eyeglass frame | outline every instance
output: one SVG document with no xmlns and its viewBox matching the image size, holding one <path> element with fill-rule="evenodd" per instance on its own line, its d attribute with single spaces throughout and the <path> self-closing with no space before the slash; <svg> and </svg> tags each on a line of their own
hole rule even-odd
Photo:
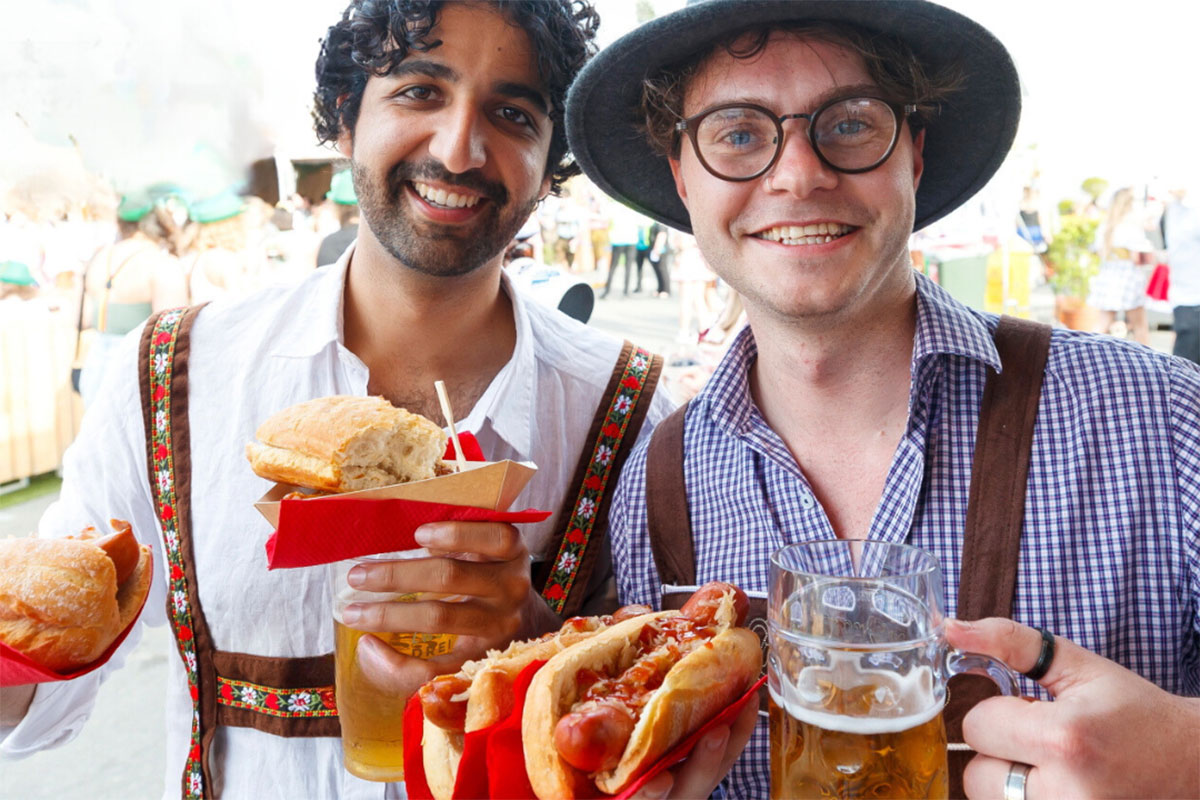
<svg viewBox="0 0 1200 800">
<path fill-rule="evenodd" d="M 796 113 L 779 116 L 764 106 L 747 102 L 732 102 L 717 105 L 675 123 L 674 129 L 676 137 L 684 133 L 692 144 L 694 153 L 707 172 L 720 179 L 731 182 L 745 182 L 757 179 L 771 170 L 778 161 L 783 151 L 784 141 L 783 122 L 792 119 L 804 119 L 808 121 L 807 138 L 814 153 L 823 164 L 833 170 L 845 174 L 861 174 L 876 169 L 886 162 L 893 153 L 905 120 L 918 110 L 914 103 L 896 103 L 874 95 L 851 94 L 830 99 L 810 113 Z M 694 125 L 709 115 L 730 108 L 746 108 L 761 112 L 774 122 L 777 134 L 775 153 L 768 163 L 759 171 L 747 177 L 733 178 L 721 174 L 714 170 L 703 156 L 695 135 Z M 827 109 L 839 103 L 857 99 L 866 99 L 881 102 L 892 111 L 896 125 L 892 140 L 883 156 L 874 164 L 863 168 L 847 169 L 836 166 L 823 154 L 815 139 L 813 120 Z"/>
</svg>

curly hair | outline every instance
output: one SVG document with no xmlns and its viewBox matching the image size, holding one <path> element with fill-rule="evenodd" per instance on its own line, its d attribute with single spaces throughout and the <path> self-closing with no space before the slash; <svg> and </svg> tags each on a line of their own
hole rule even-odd
<svg viewBox="0 0 1200 800">
<path fill-rule="evenodd" d="M 683 61 L 663 68 L 643 82 L 641 109 L 645 134 L 656 152 L 678 159 L 681 139 L 674 127 L 682 119 L 684 95 L 691 80 L 712 54 L 722 48 L 734 58 L 745 59 L 752 58 L 764 50 L 772 33 L 782 31 L 847 47 L 863 58 L 868 74 L 885 98 L 893 102 L 916 105 L 916 112 L 908 119 L 913 137 L 938 113 L 940 103 L 960 88 L 964 80 L 962 70 L 954 64 L 933 72 L 900 40 L 885 34 L 879 34 L 848 24 L 830 21 L 812 21 L 747 28 L 731 31 Z"/>
<path fill-rule="evenodd" d="M 386 75 L 413 51 L 425 52 L 440 46 L 441 40 L 429 38 L 446 0 L 352 0 L 340 22 L 329 28 L 316 63 L 317 86 L 314 95 L 314 124 L 319 143 L 335 142 L 343 129 L 353 133 L 368 77 Z M 549 115 L 553 128 L 545 172 L 551 180 L 551 191 L 558 194 L 564 182 L 582 171 L 570 157 L 563 123 L 567 90 L 578 72 L 595 52 L 594 40 L 600 18 L 589 0 L 489 0 L 492 5 L 529 36 L 536 54 L 538 70 L 545 82 L 550 101 Z"/>
</svg>

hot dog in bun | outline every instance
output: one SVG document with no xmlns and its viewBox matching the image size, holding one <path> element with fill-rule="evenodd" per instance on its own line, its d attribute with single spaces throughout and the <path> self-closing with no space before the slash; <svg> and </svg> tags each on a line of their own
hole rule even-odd
<svg viewBox="0 0 1200 800">
<path fill-rule="evenodd" d="M 539 798 L 560 798 L 620 793 L 662 756 L 748 690 L 760 673 L 762 652 L 756 635 L 742 626 L 750 603 L 745 593 L 732 585 L 714 582 L 701 587 L 681 609 L 638 616 L 615 625 L 557 654 L 538 672 L 528 690 L 522 721 L 522 737 L 527 773 L 532 787 Z"/>
<path fill-rule="evenodd" d="M 511 713 L 514 705 L 513 683 L 522 670 L 534 661 L 549 660 L 557 654 L 627 619 L 652 612 L 647 606 L 625 606 L 612 615 L 570 618 L 560 630 L 529 641 L 515 642 L 503 651 L 491 651 L 484 659 L 466 663 L 458 674 L 439 676 L 418 690 L 424 717 L 422 755 L 426 779 L 431 793 L 436 800 L 447 800 L 452 796 L 462 753 L 465 733 L 483 729 L 500 721 Z"/>
<path fill-rule="evenodd" d="M 259 441 L 247 444 L 246 453 L 255 474 L 270 480 L 328 492 L 348 492 L 435 477 L 446 446 L 446 435 L 436 424 L 424 417 L 395 407 L 382 397 L 332 396 L 299 403 L 277 413 L 265 421 L 255 433 Z"/>
<path fill-rule="evenodd" d="M 149 547 L 138 543 L 127 522 L 111 520 L 115 533 L 100 538 L 90 527 L 78 538 L 50 539 L 26 538 L 0 539 L 0 641 L 53 671 L 70 672 L 94 662 L 139 613 L 150 587 L 151 555 Z"/>
</svg>

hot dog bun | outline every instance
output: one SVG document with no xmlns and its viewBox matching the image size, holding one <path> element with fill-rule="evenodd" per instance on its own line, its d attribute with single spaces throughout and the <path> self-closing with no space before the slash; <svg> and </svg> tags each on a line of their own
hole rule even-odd
<svg viewBox="0 0 1200 800">
<path fill-rule="evenodd" d="M 255 433 L 259 441 L 247 445 L 246 454 L 255 473 L 269 480 L 331 492 L 353 491 L 434 477 L 437 465 L 445 451 L 446 435 L 436 424 L 424 417 L 395 407 L 381 397 L 332 396 L 303 402 L 284 409 L 267 419 Z"/>
<path fill-rule="evenodd" d="M 466 663 L 455 678 L 469 686 L 462 691 L 466 694 L 465 722 L 462 731 L 449 730 L 436 724 L 429 718 L 427 705 L 423 733 L 422 754 L 427 784 L 435 800 L 448 800 L 452 795 L 462 754 L 465 733 L 482 729 L 501 721 L 511 713 L 514 705 L 513 684 L 520 673 L 533 661 L 546 660 L 608 628 L 612 617 L 580 617 L 568 620 L 560 630 L 533 640 L 513 642 L 504 651 L 490 651 L 484 659 Z"/>
<path fill-rule="evenodd" d="M 528 690 L 522 722 L 522 737 L 528 777 L 538 798 L 569 798 L 594 795 L 596 789 L 608 794 L 618 794 L 659 758 L 745 692 L 757 677 L 761 666 L 761 650 L 756 636 L 747 629 L 735 627 L 734 600 L 727 597 L 715 613 L 715 634 L 672 664 L 659 687 L 651 692 L 614 767 L 589 774 L 569 764 L 560 756 L 555 743 L 556 727 L 581 699 L 578 677 L 582 670 L 618 677 L 643 656 L 639 642 L 652 637 L 648 627 L 661 625 L 682 613 L 670 611 L 630 619 L 558 654 L 538 672 Z"/>
<path fill-rule="evenodd" d="M 136 617 L 149 590 L 151 566 L 150 547 L 136 544 L 138 556 L 123 584 L 117 585 L 117 567 L 95 538 L 86 532 L 83 538 L 52 539 L 18 538 L 0 540 L 0 640 L 49 669 L 60 672 L 70 672 L 94 662 Z M 118 533 L 131 535 L 128 524 L 113 520 Z"/>
</svg>

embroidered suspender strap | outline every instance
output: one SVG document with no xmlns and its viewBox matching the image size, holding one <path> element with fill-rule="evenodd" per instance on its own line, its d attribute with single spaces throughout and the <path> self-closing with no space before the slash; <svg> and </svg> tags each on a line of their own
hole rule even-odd
<svg viewBox="0 0 1200 800">
<path fill-rule="evenodd" d="M 1002 366 L 1002 373 L 989 372 L 983 394 L 972 467 L 959 586 L 957 617 L 968 620 L 992 616 L 1010 617 L 1017 576 L 1026 489 L 1034 429 L 1051 335 L 1050 326 L 1002 316 L 994 336 Z M 962 717 L 979 701 L 998 692 L 991 681 L 974 675 L 954 678 L 945 714 L 948 741 L 954 745 L 962 742 Z M 950 752 L 951 797 L 963 797 L 962 774 L 973 753 L 960 744 Z"/>
<path fill-rule="evenodd" d="M 182 780 L 182 795 L 188 799 L 213 796 L 213 784 L 208 762 L 209 746 L 218 724 L 248 727 L 283 736 L 340 736 L 333 695 L 334 670 L 332 655 L 307 658 L 272 658 L 215 651 L 198 597 L 190 527 L 190 440 L 187 410 L 187 366 L 189 330 L 201 306 L 158 313 L 147 322 L 141 342 L 139 371 L 151 488 L 163 536 L 168 577 L 167 608 L 193 701 L 192 734 Z"/>
<path fill-rule="evenodd" d="M 684 461 L 683 436 L 687 402 L 658 424 L 654 432 L 647 450 L 645 495 L 648 530 L 652 554 L 662 584 L 685 586 L 694 585 L 696 581 L 694 549 L 683 467 Z"/>
<path fill-rule="evenodd" d="M 211 666 L 200 662 L 206 655 L 196 642 L 201 635 L 207 640 L 207 627 L 196 596 L 196 581 L 189 537 L 185 536 L 190 526 L 190 460 L 187 409 L 187 383 L 188 332 L 202 305 L 184 309 L 174 309 L 157 314 L 146 323 L 141 342 L 139 368 L 150 481 L 157 515 L 162 528 L 168 573 L 167 612 L 184 666 L 193 705 L 191 741 L 182 779 L 183 798 L 212 797 L 212 782 L 207 763 L 207 749 L 215 726 L 215 688 Z"/>
<path fill-rule="evenodd" d="M 552 559 L 546 562 L 536 579 L 543 597 L 552 610 L 561 615 L 573 616 L 583 604 L 591 575 L 601 550 L 614 482 L 645 418 L 661 372 L 662 358 L 626 341 L 614 367 L 610 380 L 592 423 L 566 502 L 570 504 L 559 517 L 564 521 Z"/>
</svg>

